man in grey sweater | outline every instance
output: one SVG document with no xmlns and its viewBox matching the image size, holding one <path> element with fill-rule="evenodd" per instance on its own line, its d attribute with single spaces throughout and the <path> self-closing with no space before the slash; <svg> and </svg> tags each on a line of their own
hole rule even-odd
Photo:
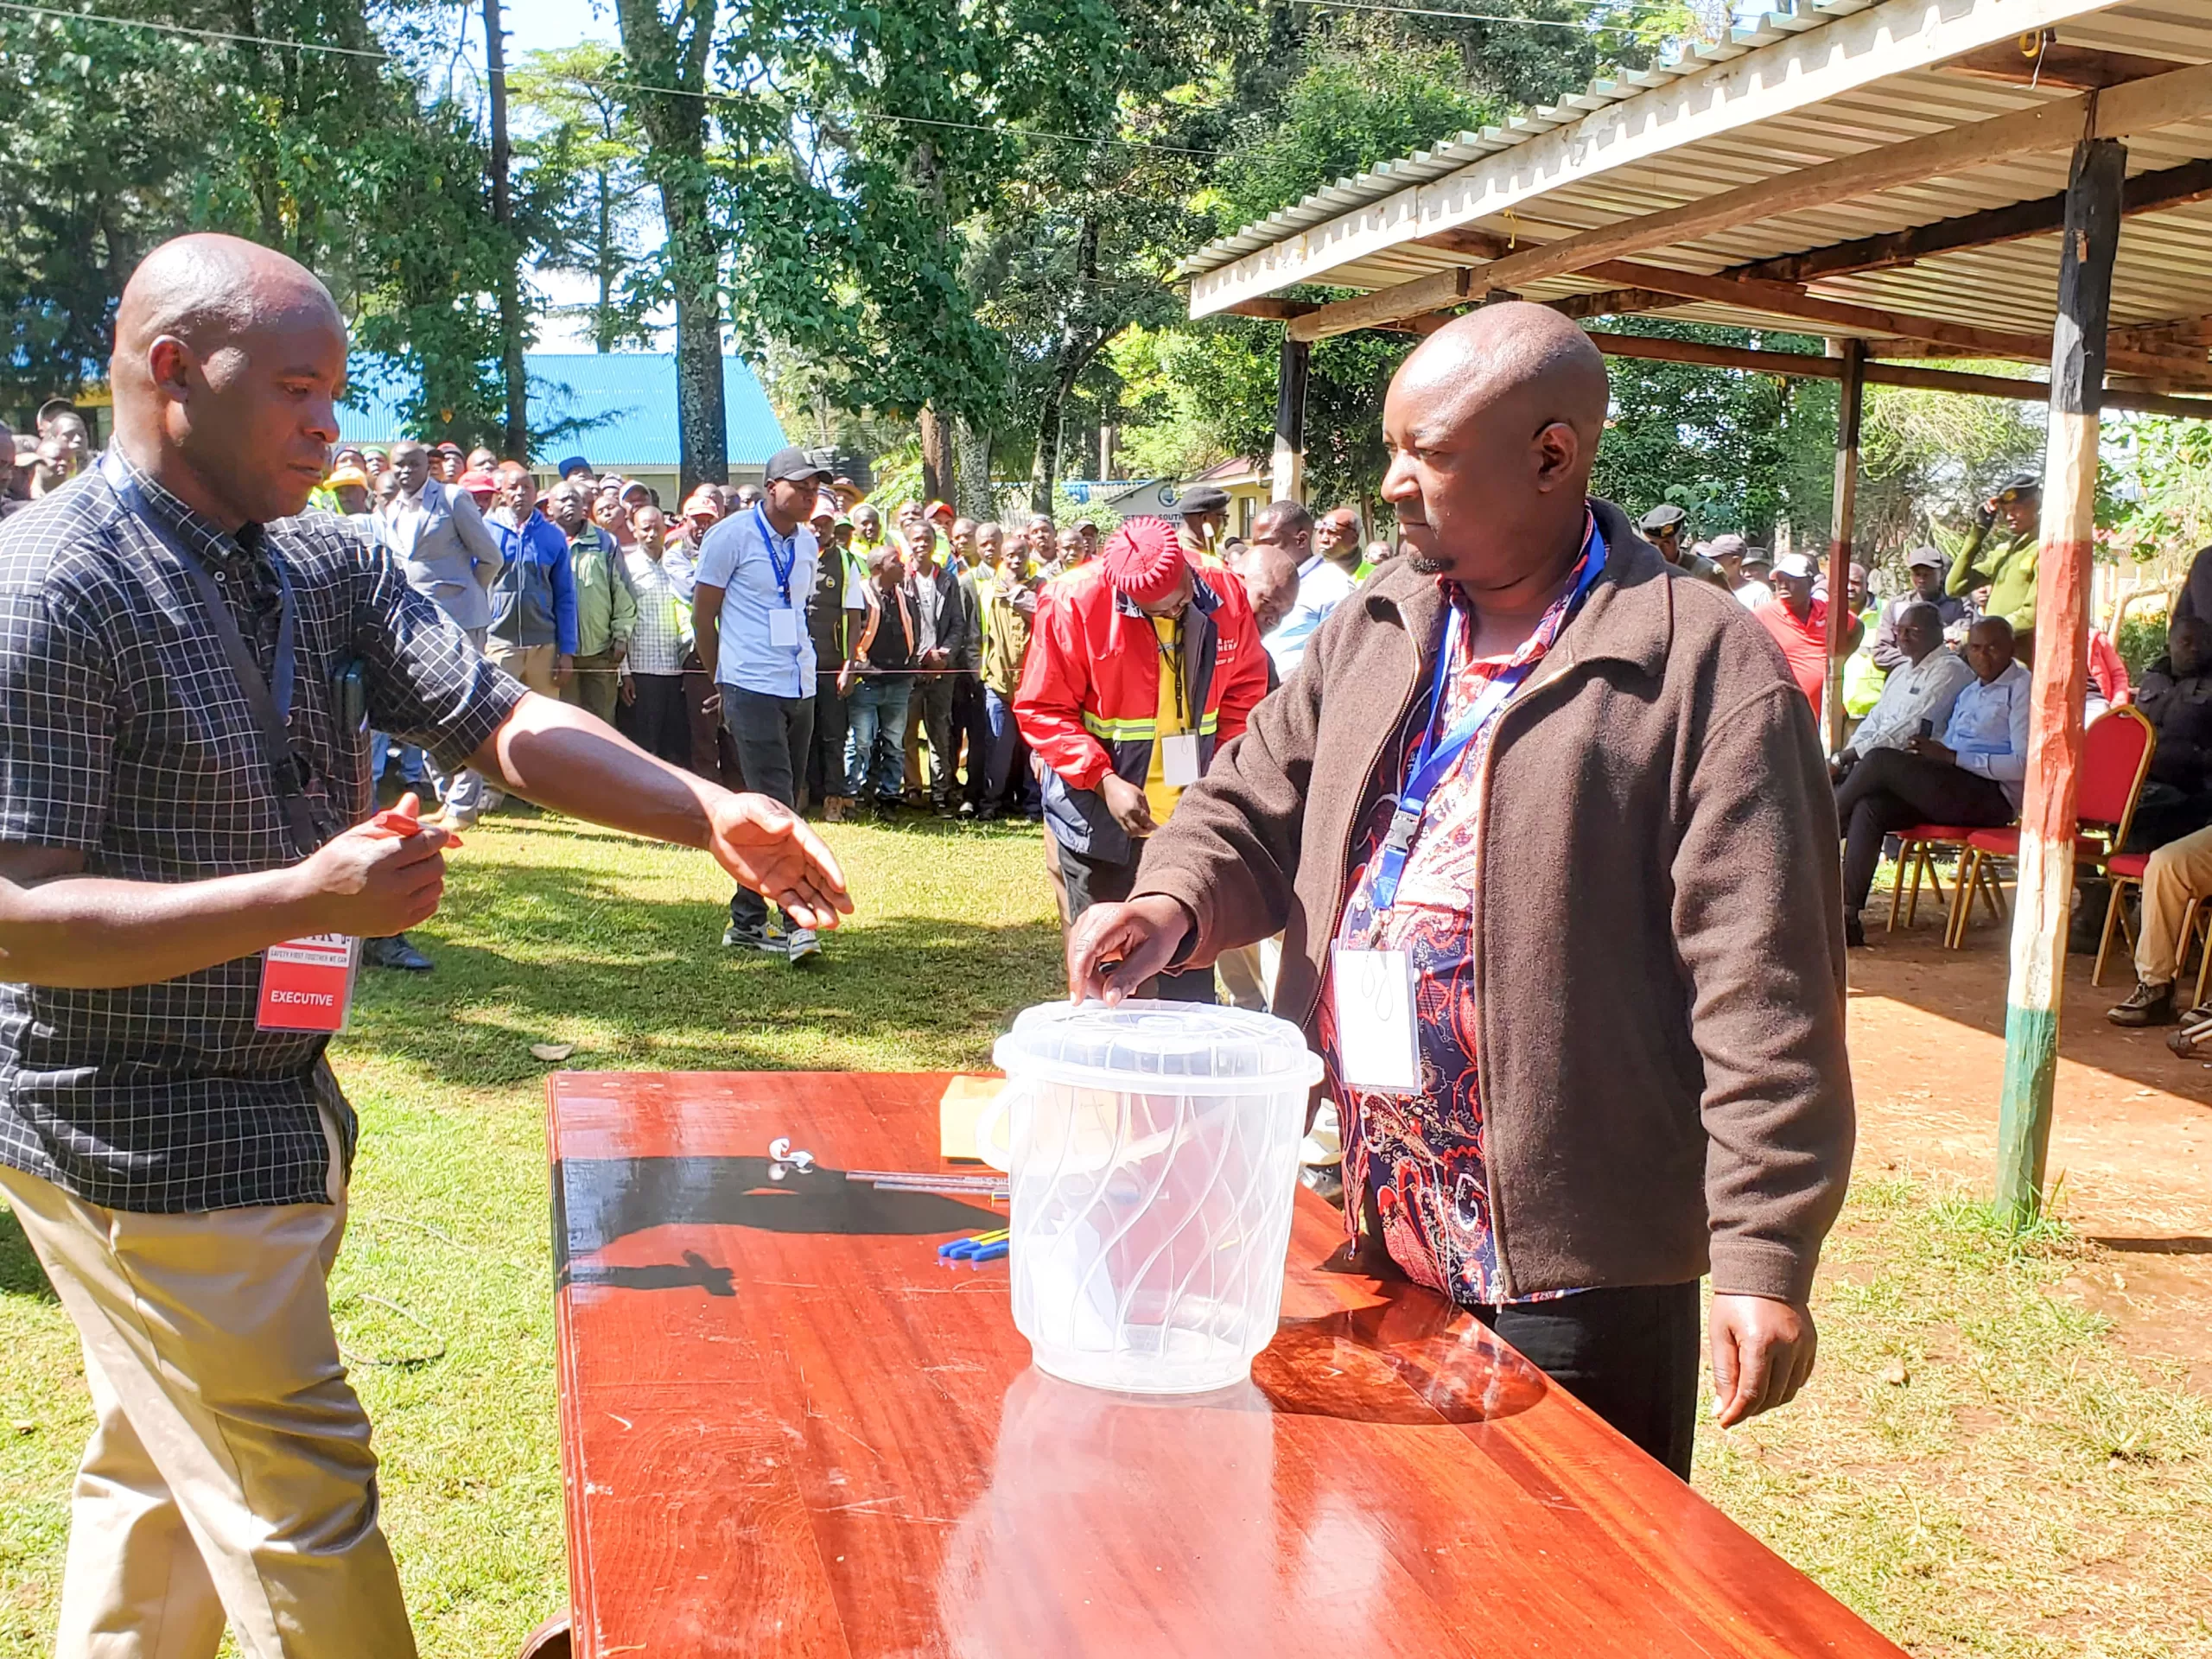
<svg viewBox="0 0 2212 1659">
<path fill-rule="evenodd" d="M 1821 1243 L 1843 1200 L 1855 1130 L 1845 1039 L 1837 824 L 1818 732 L 1765 632 L 1725 592 L 1677 573 L 1586 485 L 1608 408 L 1607 373 L 1594 345 L 1554 311 L 1517 302 L 1488 306 L 1433 334 L 1399 370 L 1385 404 L 1389 499 L 1408 550 L 1318 629 L 1297 677 L 1263 703 L 1147 845 L 1129 901 L 1087 911 L 1068 944 L 1071 992 L 1116 999 L 1165 969 L 1205 966 L 1230 948 L 1285 931 L 1274 1007 L 1321 1050 L 1343 1121 L 1347 1229 L 1370 1271 L 1402 1273 L 1459 1301 L 1650 1454 L 1687 1476 L 1696 1414 L 1700 1277 L 1711 1271 L 1714 1414 L 1724 1427 L 1788 1401 L 1810 1374 L 1816 1341 L 1807 1304 Z"/>
</svg>

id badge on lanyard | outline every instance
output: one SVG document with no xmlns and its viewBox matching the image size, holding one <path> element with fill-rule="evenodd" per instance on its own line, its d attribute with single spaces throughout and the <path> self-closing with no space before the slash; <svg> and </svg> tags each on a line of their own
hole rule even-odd
<svg viewBox="0 0 2212 1659">
<path fill-rule="evenodd" d="M 257 1030 L 335 1033 L 346 1028 L 358 976 L 362 947 L 361 938 L 342 934 L 320 934 L 288 939 L 264 949 L 257 1005 Z M 400 839 L 414 836 L 421 828 L 416 819 L 394 809 L 378 812 L 372 821 L 372 830 Z"/>
<path fill-rule="evenodd" d="M 772 607 L 768 613 L 770 646 L 776 649 L 796 649 L 799 644 L 798 615 L 791 602 L 791 581 L 796 563 L 796 532 L 785 543 L 781 558 L 775 534 L 763 511 L 757 503 L 754 511 L 780 595 L 780 607 Z"/>
<path fill-rule="evenodd" d="M 257 1027 L 261 1030 L 335 1033 L 344 1029 L 348 1020 L 360 957 L 361 939 L 343 934 L 322 934 L 287 940 L 264 950 L 257 1008 Z"/>
<path fill-rule="evenodd" d="M 1421 1090 L 1421 1073 L 1418 1027 L 1415 1016 L 1416 976 L 1410 953 L 1401 950 L 1377 950 L 1332 945 L 1332 976 L 1339 1076 L 1348 1086 L 1378 1092 L 1410 1095 Z"/>
<path fill-rule="evenodd" d="M 1347 1085 L 1383 1093 L 1415 1094 L 1421 1087 L 1420 1039 L 1416 1012 L 1417 976 L 1410 953 L 1395 950 L 1369 950 L 1338 944 L 1331 947 L 1339 1075 Z M 1463 751 L 1496 715 L 1528 673 L 1527 667 L 1494 677 L 1451 731 L 1438 740 L 1436 730 L 1460 635 L 1461 616 L 1453 609 L 1437 658 L 1428 718 L 1382 846 L 1377 849 L 1369 883 L 1370 898 L 1378 915 L 1394 905 L 1408 855 L 1425 817 L 1428 801 Z M 1579 603 L 1604 565 L 1606 550 L 1593 526 L 1581 576 L 1569 598 L 1568 609 Z"/>
</svg>

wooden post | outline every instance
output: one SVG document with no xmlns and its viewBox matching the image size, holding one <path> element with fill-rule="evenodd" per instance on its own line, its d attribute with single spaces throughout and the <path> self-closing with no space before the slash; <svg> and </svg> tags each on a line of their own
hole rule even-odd
<svg viewBox="0 0 2212 1659">
<path fill-rule="evenodd" d="M 1844 747 L 1843 664 L 1846 659 L 1849 612 L 1849 570 L 1854 532 L 1855 498 L 1859 470 L 1859 441 L 1866 349 L 1863 339 L 1847 338 L 1829 346 L 1841 361 L 1831 531 L 1828 551 L 1827 628 L 1827 666 L 1823 702 L 1823 730 L 1829 752 L 1833 754 Z"/>
<path fill-rule="evenodd" d="M 2012 1226 L 2026 1226 L 2039 1212 L 2054 1096 L 2059 1015 L 2073 880 L 2077 775 L 2082 742 L 2094 509 L 2099 454 L 2099 423 L 2110 288 L 2118 239 L 2126 150 L 2116 139 L 2085 139 L 2075 148 L 2068 190 L 2051 373 L 2050 423 L 2042 500 L 2031 724 L 2021 824 L 2006 1019 L 2006 1054 L 2001 1103 L 1998 1204 Z"/>
<path fill-rule="evenodd" d="M 1311 346 L 1286 335 L 1281 345 L 1279 364 L 1278 400 L 1271 470 L 1271 499 L 1276 500 L 1303 500 L 1306 438 L 1305 415 Z"/>
</svg>

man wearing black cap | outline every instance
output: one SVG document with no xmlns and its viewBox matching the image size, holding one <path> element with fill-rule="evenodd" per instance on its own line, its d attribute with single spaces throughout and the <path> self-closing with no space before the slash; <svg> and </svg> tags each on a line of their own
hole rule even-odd
<svg viewBox="0 0 2212 1659">
<path fill-rule="evenodd" d="M 1179 538 L 1186 554 L 1195 563 L 1218 563 L 1220 544 L 1226 533 L 1230 498 L 1216 486 L 1201 484 L 1184 492 L 1179 499 L 1175 509 L 1180 518 Z"/>
<path fill-rule="evenodd" d="M 694 623 L 697 651 L 719 687 L 721 716 L 734 741 L 747 787 L 793 808 L 812 741 L 817 661 L 804 613 L 816 584 L 819 550 L 809 521 L 821 488 L 830 481 L 831 472 L 812 452 L 790 446 L 771 456 L 760 499 L 713 526 L 702 543 L 694 594 Z M 742 887 L 733 894 L 724 944 L 755 948 L 797 963 L 819 952 L 815 932 L 786 918 L 784 931 L 771 931 L 764 900 Z"/>
<path fill-rule="evenodd" d="M 1913 549 L 1904 559 L 1911 588 L 1885 601 L 1879 616 L 1872 655 L 1872 664 L 1885 675 L 1910 664 L 1913 659 L 1898 637 L 1898 622 L 1906 610 L 1917 604 L 1934 606 L 1946 631 L 1973 620 L 1967 601 L 1945 593 L 1945 561 L 1937 548 L 1925 545 Z"/>
<path fill-rule="evenodd" d="M 2036 613 L 2040 480 L 2033 473 L 2020 473 L 2007 480 L 1978 510 L 1974 528 L 1953 561 L 1944 588 L 1948 596 L 1962 599 L 1986 583 L 1991 589 L 1985 613 L 2005 618 L 2012 626 L 2018 652 L 2032 661 L 2031 639 Z"/>
<path fill-rule="evenodd" d="M 1638 525 L 1643 534 L 1680 573 L 1732 591 L 1732 585 L 1719 566 L 1702 554 L 1681 544 L 1687 531 L 1687 515 L 1680 506 L 1667 502 L 1649 510 Z"/>
</svg>

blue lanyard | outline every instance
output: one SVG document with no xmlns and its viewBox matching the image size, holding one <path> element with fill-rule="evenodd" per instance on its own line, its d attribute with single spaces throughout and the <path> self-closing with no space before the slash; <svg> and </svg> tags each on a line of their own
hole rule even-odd
<svg viewBox="0 0 2212 1659">
<path fill-rule="evenodd" d="M 779 551 L 776 537 L 762 507 L 757 502 L 754 510 L 785 608 L 791 607 L 790 581 L 796 562 L 796 528 L 790 537 L 785 537 Z"/>
<path fill-rule="evenodd" d="M 1484 684 L 1464 717 L 1439 741 L 1435 730 L 1451 677 L 1464 622 L 1458 605 L 1450 607 L 1433 675 L 1427 719 L 1382 847 L 1378 853 L 1369 887 L 1376 911 L 1388 910 L 1394 902 L 1409 852 L 1421 825 L 1428 798 L 1470 743 L 1477 738 L 1533 671 L 1535 660 L 1503 671 Z M 1579 607 L 1605 566 L 1608 552 L 1602 535 L 1593 524 L 1584 553 L 1581 573 L 1567 597 L 1560 624 Z"/>
</svg>

